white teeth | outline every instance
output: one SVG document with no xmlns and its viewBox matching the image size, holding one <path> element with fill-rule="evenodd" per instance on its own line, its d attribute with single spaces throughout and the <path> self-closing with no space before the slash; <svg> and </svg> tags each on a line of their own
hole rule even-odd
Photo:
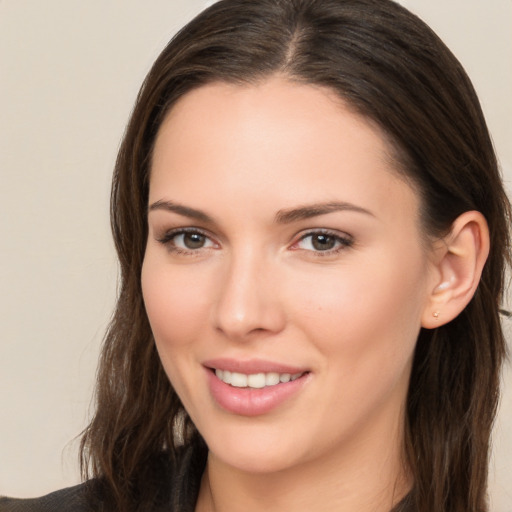
<svg viewBox="0 0 512 512">
<path fill-rule="evenodd" d="M 231 380 L 230 384 L 235 387 L 247 387 L 248 383 L 248 377 L 247 375 L 235 372 L 232 372 L 231 376 Z"/>
<path fill-rule="evenodd" d="M 267 373 L 265 377 L 265 385 L 268 386 L 272 386 L 278 384 L 280 381 L 280 377 L 279 373 Z"/>
<path fill-rule="evenodd" d="M 304 374 L 302 373 L 293 374 L 286 373 L 280 374 L 276 372 L 249 374 L 249 375 L 231 371 L 215 369 L 215 373 L 218 378 L 227 384 L 229 384 L 234 387 L 248 387 L 257 389 L 269 386 L 273 386 L 278 384 L 296 380 Z"/>
<path fill-rule="evenodd" d="M 255 388 L 261 388 L 265 387 L 265 374 L 263 373 L 260 373 L 256 374 L 251 374 L 247 376 L 247 383 L 248 387 Z"/>
</svg>

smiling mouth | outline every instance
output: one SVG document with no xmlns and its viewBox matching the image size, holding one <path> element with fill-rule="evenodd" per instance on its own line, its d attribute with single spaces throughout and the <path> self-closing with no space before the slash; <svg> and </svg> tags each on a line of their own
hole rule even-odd
<svg viewBox="0 0 512 512">
<path fill-rule="evenodd" d="M 287 373 L 280 373 L 274 372 L 247 374 L 212 368 L 217 378 L 223 382 L 233 387 L 242 388 L 248 388 L 259 389 L 293 381 L 303 376 L 309 372 L 302 372 L 293 374 Z"/>
<path fill-rule="evenodd" d="M 207 380 L 211 395 L 216 404 L 226 411 L 233 414 L 251 417 L 269 413 L 278 408 L 284 403 L 301 393 L 304 388 L 311 381 L 312 371 L 304 368 L 258 359 L 243 361 L 232 359 L 207 360 L 203 364 L 208 378 Z"/>
</svg>

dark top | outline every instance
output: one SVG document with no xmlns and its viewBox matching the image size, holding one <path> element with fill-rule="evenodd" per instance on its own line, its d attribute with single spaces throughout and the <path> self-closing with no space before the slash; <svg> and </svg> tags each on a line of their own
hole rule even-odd
<svg viewBox="0 0 512 512">
<path fill-rule="evenodd" d="M 199 490 L 201 476 L 205 467 L 207 453 L 205 449 L 196 447 L 181 451 L 175 464 L 170 457 L 162 457 L 155 465 L 155 474 L 158 474 L 158 500 L 150 512 L 193 512 L 195 507 Z M 91 480 L 84 483 L 57 491 L 42 497 L 29 499 L 20 499 L 4 497 L 0 497 L 0 512 L 101 512 L 104 508 L 104 500 L 102 499 L 101 480 Z"/>
<path fill-rule="evenodd" d="M 0 497 L 0 512 L 92 512 L 86 497 L 86 484 L 81 484 L 75 486 L 60 490 L 39 498 L 27 499 L 17 499 Z"/>
</svg>

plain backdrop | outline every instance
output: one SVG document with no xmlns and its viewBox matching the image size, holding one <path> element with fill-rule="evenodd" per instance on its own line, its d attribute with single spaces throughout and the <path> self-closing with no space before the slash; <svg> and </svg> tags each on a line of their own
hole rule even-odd
<svg viewBox="0 0 512 512">
<path fill-rule="evenodd" d="M 117 265 L 109 233 L 108 206 L 111 172 L 122 133 L 138 89 L 153 60 L 177 29 L 212 1 L 197 0 L 0 0 L 0 461 L 0 493 L 24 497 L 40 495 L 78 482 L 76 439 L 89 417 L 98 350 L 116 295 Z M 512 0 L 402 0 L 403 4 L 427 21 L 462 61 L 480 96 L 508 185 L 512 177 Z M 491 493 L 494 512 L 512 512 L 512 373 L 508 367 L 504 375 L 505 389 L 495 433 Z"/>
</svg>

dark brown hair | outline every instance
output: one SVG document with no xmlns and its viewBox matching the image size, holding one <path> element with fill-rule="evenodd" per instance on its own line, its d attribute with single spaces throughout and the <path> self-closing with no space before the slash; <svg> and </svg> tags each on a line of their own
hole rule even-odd
<svg viewBox="0 0 512 512">
<path fill-rule="evenodd" d="M 152 66 L 139 94 L 119 152 L 114 174 L 111 207 L 112 228 L 121 268 L 119 296 L 115 313 L 104 343 L 98 375 L 96 414 L 83 436 L 81 458 L 84 474 L 102 477 L 107 508 L 122 510 L 149 510 L 156 492 L 154 461 L 162 457 L 175 458 L 177 442 L 187 445 L 201 443 L 159 361 L 143 303 L 140 278 L 147 234 L 146 217 L 152 148 L 161 123 L 177 99 L 193 89 L 216 80 L 239 84 L 255 83 L 278 73 L 292 81 L 329 87 L 359 113 L 379 125 L 393 144 L 397 169 L 413 183 L 421 196 L 424 231 L 430 238 L 446 234 L 455 218 L 465 211 L 478 210 L 486 217 L 490 229 L 491 251 L 474 298 L 455 320 L 434 330 L 422 330 L 418 340 L 407 399 L 405 453 L 415 483 L 397 511 L 480 512 L 487 510 L 486 491 L 490 434 L 498 397 L 499 374 L 505 348 L 499 313 L 509 249 L 509 203 L 504 192 L 493 147 L 476 94 L 461 65 L 443 43 L 421 20 L 390 0 L 221 0 L 199 15 L 173 38 Z"/>
</svg>

